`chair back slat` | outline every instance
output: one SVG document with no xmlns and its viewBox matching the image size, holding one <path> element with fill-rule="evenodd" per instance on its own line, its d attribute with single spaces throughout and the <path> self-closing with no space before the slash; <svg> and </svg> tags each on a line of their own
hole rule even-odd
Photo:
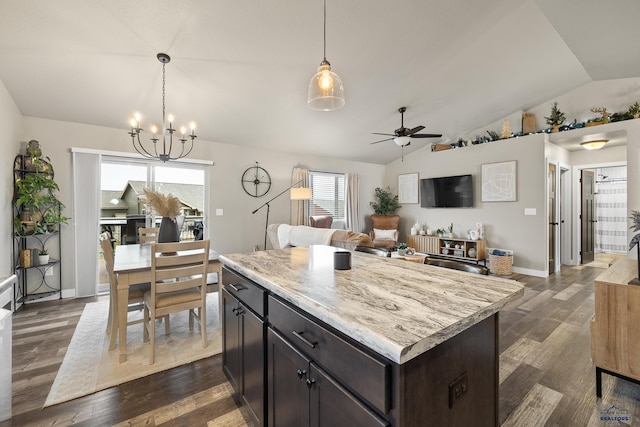
<svg viewBox="0 0 640 427">
<path fill-rule="evenodd" d="M 138 230 L 138 237 L 139 243 L 157 242 L 159 232 L 159 228 L 155 227 L 148 227 L 150 228 L 143 227 L 139 227 Z"/>
<path fill-rule="evenodd" d="M 173 292 L 201 286 L 201 291 L 206 292 L 206 281 L 208 265 L 210 240 L 188 242 L 152 243 L 152 269 L 152 281 L 151 294 Z"/>
</svg>

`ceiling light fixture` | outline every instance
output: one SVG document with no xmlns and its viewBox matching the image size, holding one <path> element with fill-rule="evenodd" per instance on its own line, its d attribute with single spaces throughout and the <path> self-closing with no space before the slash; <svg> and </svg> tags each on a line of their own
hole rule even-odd
<svg viewBox="0 0 640 427">
<path fill-rule="evenodd" d="M 409 136 L 400 136 L 398 137 L 393 138 L 393 140 L 398 146 L 403 147 L 411 143 L 411 137 Z"/>
<path fill-rule="evenodd" d="M 192 121 L 190 127 L 191 133 L 187 135 L 185 127 L 181 127 L 180 132 L 181 151 L 178 155 L 172 154 L 173 144 L 173 135 L 176 130 L 172 127 L 174 118 L 171 114 L 165 119 L 165 83 L 166 79 L 165 66 L 171 60 L 170 56 L 164 53 L 158 53 L 157 58 L 162 64 L 162 123 L 163 129 L 161 134 L 162 138 L 162 150 L 158 152 L 158 144 L 159 140 L 156 126 L 151 125 L 151 141 L 153 145 L 147 149 L 140 139 L 140 132 L 144 130 L 140 126 L 141 115 L 137 112 L 130 123 L 131 127 L 129 134 L 132 138 L 132 142 L 134 147 L 138 153 L 147 158 L 157 159 L 166 162 L 170 160 L 176 160 L 185 157 L 191 152 L 195 138 L 195 123 Z M 186 149 L 187 138 L 190 138 L 190 147 Z M 165 131 L 169 133 L 168 140 Z"/>
<path fill-rule="evenodd" d="M 336 73 L 331 70 L 331 65 L 326 58 L 326 0 L 324 0 L 324 56 L 316 74 L 311 79 L 308 90 L 308 106 L 312 109 L 318 111 L 330 111 L 337 110 L 343 107 L 345 103 L 344 90 L 341 78 Z"/>
<path fill-rule="evenodd" d="M 581 146 L 588 150 L 595 150 L 600 149 L 609 141 L 604 139 L 587 141 L 580 143 Z"/>
</svg>

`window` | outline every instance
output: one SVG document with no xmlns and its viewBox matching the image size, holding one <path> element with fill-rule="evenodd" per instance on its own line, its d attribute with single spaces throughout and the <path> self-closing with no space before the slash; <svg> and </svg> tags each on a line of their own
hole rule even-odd
<svg viewBox="0 0 640 427">
<path fill-rule="evenodd" d="M 345 174 L 309 171 L 309 176 L 310 184 L 313 194 L 311 202 L 310 200 L 309 213 L 310 216 L 319 215 L 331 215 L 334 220 L 345 220 Z"/>
</svg>

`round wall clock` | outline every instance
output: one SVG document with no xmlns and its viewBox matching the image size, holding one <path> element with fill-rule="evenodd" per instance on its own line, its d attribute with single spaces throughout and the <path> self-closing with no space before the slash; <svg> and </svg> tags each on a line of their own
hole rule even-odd
<svg viewBox="0 0 640 427">
<path fill-rule="evenodd" d="M 271 186 L 271 179 L 269 173 L 256 162 L 255 166 L 250 167 L 245 170 L 242 176 L 241 182 L 244 190 L 247 194 L 253 197 L 260 197 L 266 194 L 269 190 Z"/>
</svg>

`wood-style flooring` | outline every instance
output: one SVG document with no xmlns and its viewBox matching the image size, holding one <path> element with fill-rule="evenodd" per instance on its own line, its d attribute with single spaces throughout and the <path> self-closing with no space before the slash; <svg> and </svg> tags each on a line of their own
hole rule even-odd
<svg viewBox="0 0 640 427">
<path fill-rule="evenodd" d="M 603 375 L 603 399 L 595 399 L 595 373 L 590 358 L 589 323 L 593 315 L 593 281 L 604 269 L 584 266 L 572 267 L 564 266 L 561 272 L 544 279 L 515 274 L 510 277 L 524 283 L 526 288 L 524 297 L 508 306 L 500 315 L 500 423 L 504 426 L 581 426 L 640 425 L 640 385 Z M 248 426 L 242 409 L 232 397 L 232 391 L 222 372 L 220 356 L 172 369 L 65 403 L 41 409 L 85 304 L 97 300 L 89 298 L 36 303 L 24 306 L 13 317 L 13 417 L 10 421 L 0 422 L 0 426 L 54 426 L 76 425 L 99 426 L 146 426 L 165 425 L 188 426 Z M 626 424 L 600 420 L 603 412 L 615 405 L 614 411 L 626 411 L 632 421 Z"/>
</svg>

